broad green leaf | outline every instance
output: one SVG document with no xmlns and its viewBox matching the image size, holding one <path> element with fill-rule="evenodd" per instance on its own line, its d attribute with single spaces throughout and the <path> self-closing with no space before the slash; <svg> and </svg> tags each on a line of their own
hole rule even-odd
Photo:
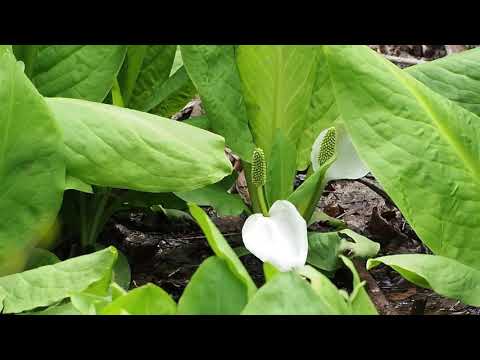
<svg viewBox="0 0 480 360">
<path fill-rule="evenodd" d="M 82 315 L 95 315 L 99 314 L 101 310 L 111 303 L 111 298 L 108 294 L 104 295 L 97 295 L 93 294 L 86 292 L 88 293 L 80 293 L 74 294 L 70 297 L 71 303 L 76 310 Z"/>
<path fill-rule="evenodd" d="M 210 122 L 207 116 L 203 115 L 204 116 L 192 117 L 183 121 L 185 123 L 208 131 L 212 131 L 211 130 Z"/>
<path fill-rule="evenodd" d="M 124 314 L 135 315 L 175 315 L 177 305 L 169 295 L 162 288 L 150 283 L 134 289 L 126 294 L 118 298 L 104 308 L 100 312 L 101 315 L 120 315 Z"/>
<path fill-rule="evenodd" d="M 202 100 L 202 105 L 206 111 L 210 121 L 212 131 L 224 137 L 228 147 L 246 161 L 250 161 L 254 147 L 252 135 L 249 128 L 248 119 L 235 57 L 235 48 L 231 45 L 214 46 L 210 45 L 181 45 L 181 53 L 186 69 Z"/>
<path fill-rule="evenodd" d="M 139 75 L 142 68 L 142 65 L 149 46 L 147 45 L 128 45 L 126 54 L 124 62 L 122 67 L 118 75 L 118 80 L 120 87 L 122 96 L 126 104 L 128 104 L 130 100 L 133 90 L 134 89 Z"/>
<path fill-rule="evenodd" d="M 350 257 L 361 258 L 367 258 L 375 256 L 379 252 L 380 248 L 380 244 L 371 240 L 366 237 L 359 234 L 349 229 L 345 229 L 338 232 L 341 234 L 345 234 L 354 241 L 344 241 L 343 243 L 342 250 L 348 250 L 351 252 Z"/>
<path fill-rule="evenodd" d="M 65 182 L 65 190 L 74 190 L 86 193 L 93 194 L 93 190 L 91 185 L 86 183 L 75 177 L 71 176 L 67 174 Z"/>
<path fill-rule="evenodd" d="M 297 147 L 297 162 L 299 170 L 305 170 L 310 164 L 310 155 L 313 143 L 320 133 L 322 131 L 334 125 L 339 116 L 331 76 L 325 56 L 325 46 L 316 46 L 315 80 L 308 110 L 306 125 Z"/>
<path fill-rule="evenodd" d="M 178 313 L 186 315 L 238 315 L 246 305 L 248 299 L 247 290 L 240 278 L 233 273 L 227 263 L 227 262 L 216 256 L 212 256 L 203 262 L 194 274 L 181 297 L 178 304 Z"/>
<path fill-rule="evenodd" d="M 66 97 L 101 102 L 105 99 L 112 86 L 114 79 L 118 73 L 124 60 L 126 52 L 126 46 L 122 45 L 44 45 L 39 47 L 32 73 L 32 81 L 42 95 L 50 97 Z"/>
<path fill-rule="evenodd" d="M 13 45 L 13 51 L 16 59 L 23 62 L 25 66 L 24 73 L 30 78 L 32 74 L 33 68 L 39 49 L 39 45 Z"/>
<path fill-rule="evenodd" d="M 60 259 L 56 255 L 49 251 L 45 249 L 39 248 L 33 248 L 29 255 L 28 261 L 25 267 L 24 271 L 25 271 L 48 265 L 52 265 L 60 262 Z"/>
<path fill-rule="evenodd" d="M 117 257 L 117 251 L 112 246 L 104 250 L 87 255 L 74 258 L 52 265 L 48 265 L 24 272 L 6 276 L 0 278 L 0 287 L 6 294 L 4 301 L 4 313 L 17 313 L 52 304 L 68 297 L 75 292 L 81 292 L 96 282 L 104 278 L 108 272 L 112 273 L 112 269 Z"/>
<path fill-rule="evenodd" d="M 341 266 L 338 256 L 340 252 L 340 246 L 342 240 L 337 232 L 323 233 L 311 232 L 308 234 L 309 250 L 307 258 L 307 262 L 320 269 L 330 272 L 337 270 Z"/>
<path fill-rule="evenodd" d="M 280 129 L 289 141 L 296 146 L 302 135 L 307 118 L 315 77 L 315 69 L 316 49 L 312 46 L 298 46 L 240 45 L 236 51 L 236 58 L 244 96 L 250 128 L 252 132 L 255 144 L 264 150 L 267 160 L 270 156 L 276 130 Z"/>
<path fill-rule="evenodd" d="M 366 46 L 328 46 L 327 57 L 339 110 L 354 144 L 363 160 L 402 212 L 408 222 L 427 246 L 436 254 L 453 258 L 463 263 L 480 269 L 480 242 L 476 241 L 480 228 L 477 216 L 480 210 L 480 149 L 477 142 L 480 137 L 480 118 L 431 90 Z"/>
<path fill-rule="evenodd" d="M 332 217 L 321 211 L 317 209 L 314 212 L 314 213 L 310 219 L 308 224 L 309 226 L 317 222 L 324 222 L 328 224 L 330 226 L 336 228 L 340 230 L 346 228 L 346 224 L 343 221 L 336 218 Z"/>
<path fill-rule="evenodd" d="M 411 75 L 434 91 L 455 102 L 459 105 L 479 116 L 480 116 L 480 47 L 457 54 L 454 54 L 440 59 L 406 68 L 404 71 Z"/>
<path fill-rule="evenodd" d="M 233 169 L 224 152 L 224 140 L 219 136 L 194 127 L 150 114 L 109 105 L 79 100 L 59 98 L 48 98 L 47 102 L 64 131 L 65 141 L 65 155 L 69 174 L 87 183 L 100 186 L 129 189 L 148 192 L 190 191 L 217 182 L 230 173 Z"/>
<path fill-rule="evenodd" d="M 340 315 L 348 315 L 352 314 L 352 309 L 346 298 L 342 295 L 338 288 L 328 279 L 329 278 L 312 267 L 307 265 L 300 270 L 299 273 L 309 279 L 311 287 L 320 298 L 329 306 L 330 312 Z"/>
<path fill-rule="evenodd" d="M 284 137 L 282 129 L 277 129 L 274 136 L 271 156 L 267 166 L 267 170 L 266 195 L 268 203 L 271 204 L 278 200 L 285 200 L 293 191 L 293 187 L 296 171 L 296 149 L 295 144 L 291 143 L 288 138 Z"/>
<path fill-rule="evenodd" d="M 352 261 L 348 258 L 346 256 L 340 255 L 340 257 L 343 262 L 349 269 L 352 273 L 353 277 L 353 283 L 354 289 L 350 297 L 350 304 L 352 309 L 352 313 L 358 315 L 379 315 L 367 292 L 364 287 L 365 286 L 365 282 L 361 280 L 357 271 Z"/>
<path fill-rule="evenodd" d="M 284 272 L 275 276 L 261 288 L 257 292 L 244 309 L 242 314 L 247 315 L 321 315 L 336 314 L 331 309 L 329 304 L 319 297 L 308 283 L 298 275 L 292 272 Z"/>
<path fill-rule="evenodd" d="M 248 211 L 246 206 L 238 194 L 231 194 L 227 192 L 228 190 L 235 180 L 235 178 L 231 176 L 225 178 L 220 182 L 215 184 L 209 185 L 203 188 L 187 192 L 176 192 L 175 195 L 187 202 L 195 203 L 200 206 L 211 206 L 215 209 L 219 216 L 236 216 Z"/>
<path fill-rule="evenodd" d="M 398 272 L 407 280 L 419 286 L 431 289 L 443 296 L 459 300 L 466 304 L 473 306 L 480 306 L 480 271 L 452 259 L 441 256 L 418 254 L 404 254 L 400 255 L 386 256 L 368 260 L 367 265 L 367 269 L 372 269 L 380 264 L 384 264 L 392 268 Z"/>
<path fill-rule="evenodd" d="M 215 225 L 208 216 L 201 208 L 194 204 L 188 204 L 190 212 L 197 222 L 205 235 L 210 246 L 216 255 L 221 259 L 225 261 L 231 271 L 245 286 L 247 290 L 249 299 L 253 296 L 257 289 L 256 286 L 245 268 L 233 250 Z"/>
<path fill-rule="evenodd" d="M 45 101 L 22 71 L 13 55 L 9 46 L 0 46 L 0 184 L 0 211 L 2 218 L 0 229 L 0 276 L 22 270 L 26 260 L 26 250 L 34 245 L 49 230 L 55 219 L 61 204 L 65 180 L 65 167 L 62 151 L 63 147 L 61 132 Z"/>
<path fill-rule="evenodd" d="M 158 83 L 155 87 L 152 88 L 152 95 L 147 98 L 142 98 L 138 100 L 137 107 L 139 110 L 152 112 L 152 113 L 167 117 L 169 118 L 184 107 L 196 94 L 196 90 L 188 75 L 185 68 L 183 67 L 162 83 Z"/>
<path fill-rule="evenodd" d="M 169 78 L 173 62 L 175 56 L 176 46 L 174 45 L 148 45 L 146 49 L 140 70 L 136 79 L 136 82 L 128 102 L 127 103 L 129 108 L 141 110 L 143 111 L 141 104 L 148 102 L 151 97 L 154 96 L 155 88 L 164 83 Z"/>
<path fill-rule="evenodd" d="M 127 290 L 129 289 L 131 280 L 131 269 L 127 258 L 121 251 L 117 251 L 118 253 L 118 258 L 113 270 L 114 270 L 114 279 L 116 283 L 124 289 Z"/>
</svg>

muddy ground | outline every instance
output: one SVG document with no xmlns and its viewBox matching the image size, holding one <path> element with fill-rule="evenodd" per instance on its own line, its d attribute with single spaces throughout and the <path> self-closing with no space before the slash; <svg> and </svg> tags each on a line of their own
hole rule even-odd
<svg viewBox="0 0 480 360">
<path fill-rule="evenodd" d="M 179 220 L 172 220 L 158 214 L 138 212 L 135 213 L 118 214 L 108 223 L 102 235 L 102 243 L 113 244 L 126 254 L 132 267 L 132 288 L 151 282 L 163 288 L 177 300 L 200 263 L 212 253 L 205 238 L 196 224 L 187 219 Z M 331 216 L 342 220 L 352 229 L 382 244 L 380 255 L 407 253 L 428 253 L 414 232 L 374 178 L 368 176 L 357 181 L 337 181 L 328 185 L 318 206 Z M 466 306 L 456 301 L 444 298 L 428 290 L 417 287 L 400 277 L 396 272 L 385 266 L 380 266 L 368 272 L 362 270 L 361 275 L 367 282 L 371 296 L 382 314 L 480 314 L 480 308 Z M 417 45 L 371 45 L 372 48 L 388 56 L 401 67 L 410 66 L 420 61 L 429 61 L 473 46 Z M 242 246 L 241 229 L 244 221 L 242 217 L 217 218 L 210 208 L 213 220 L 233 247 Z M 246 255 L 241 258 L 257 285 L 261 286 L 264 282 L 261 262 L 252 255 Z M 200 101 L 194 101 L 174 118 L 178 120 L 201 114 Z M 340 288 L 349 283 L 349 273 L 338 271 L 334 281 Z M 322 224 L 314 224 L 312 227 L 322 232 L 329 229 Z M 365 265 L 357 262 L 359 268 Z"/>
</svg>

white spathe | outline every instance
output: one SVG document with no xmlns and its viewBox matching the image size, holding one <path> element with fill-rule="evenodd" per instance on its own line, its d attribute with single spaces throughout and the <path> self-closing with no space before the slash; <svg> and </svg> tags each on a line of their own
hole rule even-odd
<svg viewBox="0 0 480 360">
<path fill-rule="evenodd" d="M 254 214 L 248 217 L 242 229 L 242 236 L 245 247 L 258 258 L 264 262 L 269 262 L 279 270 L 284 272 L 303 267 L 306 262 L 308 250 L 307 224 L 294 205 L 288 201 L 284 200 L 278 200 L 271 206 L 268 218 L 260 214 Z"/>
<path fill-rule="evenodd" d="M 325 177 L 325 181 L 345 179 L 358 179 L 363 177 L 369 173 L 368 169 L 359 157 L 357 152 L 353 145 L 347 132 L 343 125 L 338 123 L 335 125 L 336 133 L 336 159 L 326 172 Z M 311 157 L 312 166 L 314 171 L 318 171 L 318 158 L 320 150 L 320 146 L 328 129 L 324 129 L 319 135 L 312 146 Z"/>
</svg>

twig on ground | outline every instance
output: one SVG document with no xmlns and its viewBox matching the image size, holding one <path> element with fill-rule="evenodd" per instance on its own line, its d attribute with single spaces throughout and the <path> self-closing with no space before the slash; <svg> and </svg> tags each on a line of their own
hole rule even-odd
<svg viewBox="0 0 480 360">
<path fill-rule="evenodd" d="M 388 194 L 373 181 L 366 178 L 356 179 L 355 181 L 359 182 L 368 187 L 382 197 L 385 201 L 389 203 L 389 205 L 395 206 L 395 204 Z"/>
<path fill-rule="evenodd" d="M 381 315 L 399 315 L 399 313 L 394 309 L 392 305 L 387 299 L 380 288 L 378 286 L 376 281 L 366 269 L 364 261 L 356 259 L 354 259 L 353 262 L 357 271 L 359 275 L 362 280 L 366 281 L 366 289 L 372 301 Z"/>
</svg>

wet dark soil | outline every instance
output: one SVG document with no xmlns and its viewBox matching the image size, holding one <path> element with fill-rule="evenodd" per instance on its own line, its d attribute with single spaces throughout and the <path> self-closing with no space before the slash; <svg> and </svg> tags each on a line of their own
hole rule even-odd
<svg viewBox="0 0 480 360">
<path fill-rule="evenodd" d="M 132 269 L 132 288 L 151 282 L 161 287 L 178 300 L 193 274 L 202 261 L 213 254 L 206 240 L 198 226 L 189 219 L 171 220 L 158 213 L 146 213 L 140 212 L 118 214 L 111 219 L 101 236 L 103 244 L 113 244 L 127 256 Z M 380 255 L 407 253 L 429 253 L 428 249 L 424 246 L 385 192 L 372 176 L 355 181 L 337 181 L 328 185 L 318 207 L 331 216 L 344 221 L 348 227 L 382 244 Z M 454 300 L 444 298 L 428 290 L 414 286 L 388 267 L 382 265 L 368 272 L 361 270 L 362 277 L 368 277 L 367 281 L 371 297 L 378 297 L 374 303 L 384 303 L 385 308 L 379 309 L 382 314 L 480 314 L 480 308 L 466 306 Z M 443 45 L 370 45 L 377 51 L 391 56 L 428 61 L 444 56 L 452 50 Z M 233 247 L 242 246 L 241 229 L 245 218 L 239 217 L 220 218 L 209 208 L 212 219 Z M 240 258 L 259 287 L 264 281 L 261 262 L 252 255 L 247 255 Z M 197 99 L 180 112 L 177 120 L 181 120 L 200 110 L 201 102 Z M 348 272 L 339 271 L 333 280 L 339 287 L 347 288 L 350 281 Z M 330 231 L 329 226 L 318 222 L 311 227 L 317 231 Z M 402 68 L 412 64 L 398 63 Z M 298 184 L 302 181 L 301 174 L 298 178 Z"/>
</svg>

